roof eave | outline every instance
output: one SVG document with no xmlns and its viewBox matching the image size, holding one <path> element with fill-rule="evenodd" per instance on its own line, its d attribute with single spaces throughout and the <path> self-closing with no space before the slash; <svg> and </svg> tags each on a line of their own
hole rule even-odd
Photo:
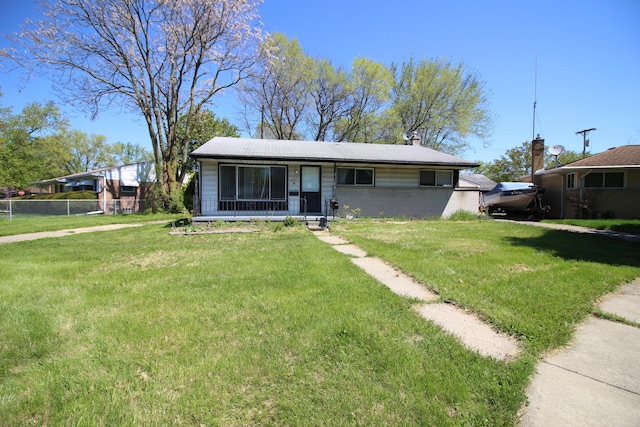
<svg viewBox="0 0 640 427">
<path fill-rule="evenodd" d="M 623 168 L 640 168 L 640 165 L 607 165 L 593 166 L 595 165 L 589 166 L 572 166 L 566 165 L 568 166 L 563 166 L 562 169 L 602 169 Z"/>
<path fill-rule="evenodd" d="M 464 169 L 469 168 L 474 168 L 480 165 L 476 163 L 438 162 L 426 162 L 406 160 L 381 160 L 359 159 L 329 158 L 305 157 L 268 156 L 254 156 L 232 155 L 208 154 L 190 154 L 193 159 L 223 159 L 227 160 L 231 159 L 244 160 L 277 161 L 295 161 L 306 162 L 331 163 L 378 164 L 401 165 L 426 166 L 442 166 L 460 168 Z"/>
</svg>

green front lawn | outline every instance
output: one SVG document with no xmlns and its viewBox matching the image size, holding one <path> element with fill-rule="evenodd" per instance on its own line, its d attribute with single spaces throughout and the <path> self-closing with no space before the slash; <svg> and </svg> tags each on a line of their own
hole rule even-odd
<svg viewBox="0 0 640 427">
<path fill-rule="evenodd" d="M 48 216 L 36 215 L 23 215 L 15 216 L 10 221 L 7 215 L 0 215 L 0 236 L 4 236 L 45 231 L 55 231 L 59 230 L 112 224 L 129 223 L 137 223 L 157 221 L 167 221 L 167 223 L 184 218 L 184 215 L 156 214 L 101 215 Z"/>
<path fill-rule="evenodd" d="M 640 220 L 618 219 L 602 219 L 598 220 L 584 219 L 564 219 L 562 220 L 542 220 L 546 222 L 582 226 L 602 230 L 606 230 L 629 233 L 640 234 Z"/>
<path fill-rule="evenodd" d="M 483 358 L 461 346 L 454 338 L 420 318 L 412 309 L 412 301 L 396 296 L 302 227 L 277 227 L 265 223 L 261 233 L 176 236 L 159 224 L 130 229 L 0 245 L 0 419 L 7 425 L 392 425 L 512 425 L 525 398 L 524 389 L 542 351 L 565 343 L 576 324 L 589 313 L 597 297 L 640 275 L 638 260 L 633 258 L 634 244 L 595 236 L 579 236 L 518 225 L 483 221 L 461 222 L 424 221 L 401 224 L 367 221 L 337 225 L 335 231 L 403 268 L 449 299 L 478 311 L 498 327 L 524 340 L 525 354 L 509 364 Z"/>
</svg>

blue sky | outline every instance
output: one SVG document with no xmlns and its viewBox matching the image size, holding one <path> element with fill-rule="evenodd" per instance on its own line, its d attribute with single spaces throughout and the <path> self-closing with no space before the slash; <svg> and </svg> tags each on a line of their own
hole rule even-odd
<svg viewBox="0 0 640 427">
<path fill-rule="evenodd" d="M 494 119 L 494 129 L 488 149 L 472 139 L 473 148 L 462 155 L 465 159 L 487 161 L 496 160 L 509 149 L 531 139 L 533 134 L 533 101 L 537 99 L 536 129 L 548 146 L 560 144 L 573 151 L 582 152 L 582 137 L 574 134 L 582 129 L 597 128 L 589 136 L 591 147 L 587 150 L 596 153 L 615 146 L 640 143 L 640 0 L 547 0 L 533 1 L 505 0 L 457 0 L 443 1 L 421 0 L 332 0 L 314 1 L 292 0 L 267 0 L 259 7 L 266 32 L 280 32 L 297 39 L 308 54 L 323 57 L 347 68 L 356 57 L 364 56 L 383 63 L 402 62 L 410 58 L 444 58 L 463 63 L 484 81 Z M 130 142 L 150 148 L 145 127 L 141 120 L 115 108 L 92 121 L 80 112 L 62 107 L 71 118 L 72 127 L 86 132 L 106 135 L 109 142 Z M 2 106 L 11 107 L 16 114 L 27 101 L 57 101 L 47 80 L 30 81 L 25 87 L 17 73 L 0 73 L 0 87 L 3 93 Z M 24 19 L 34 15 L 34 2 L 25 0 L 18 2 L 0 2 L 0 34 L 18 31 Z M 238 102 L 230 93 L 211 108 L 216 114 L 240 125 Z"/>
</svg>

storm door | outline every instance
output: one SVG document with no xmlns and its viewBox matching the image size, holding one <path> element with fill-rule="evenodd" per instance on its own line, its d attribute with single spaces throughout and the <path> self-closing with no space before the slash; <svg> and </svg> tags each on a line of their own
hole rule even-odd
<svg viewBox="0 0 640 427">
<path fill-rule="evenodd" d="M 321 167 L 317 166 L 301 166 L 301 199 L 300 212 L 305 213 L 305 198 L 306 200 L 306 213 L 322 213 L 321 198 Z"/>
</svg>

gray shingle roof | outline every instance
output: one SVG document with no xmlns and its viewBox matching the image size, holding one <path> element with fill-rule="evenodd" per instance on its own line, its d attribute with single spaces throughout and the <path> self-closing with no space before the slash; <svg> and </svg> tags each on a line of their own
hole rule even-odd
<svg viewBox="0 0 640 427">
<path fill-rule="evenodd" d="M 469 168 L 479 166 L 475 163 L 458 157 L 420 146 L 402 145 L 353 143 L 345 142 L 292 141 L 288 140 L 268 140 L 243 138 L 215 137 L 194 151 L 191 156 L 198 159 L 206 158 L 227 159 L 278 160 L 318 161 L 328 162 L 394 164 L 446 166 L 460 168 Z"/>
<path fill-rule="evenodd" d="M 460 174 L 460 181 L 466 181 L 470 184 L 477 187 L 481 191 L 488 191 L 494 188 L 498 184 L 489 178 L 482 174 Z M 460 184 L 462 187 L 462 182 Z"/>
<path fill-rule="evenodd" d="M 627 145 L 613 148 L 576 161 L 563 166 L 566 168 L 603 167 L 636 167 L 640 166 L 640 145 Z"/>
</svg>

